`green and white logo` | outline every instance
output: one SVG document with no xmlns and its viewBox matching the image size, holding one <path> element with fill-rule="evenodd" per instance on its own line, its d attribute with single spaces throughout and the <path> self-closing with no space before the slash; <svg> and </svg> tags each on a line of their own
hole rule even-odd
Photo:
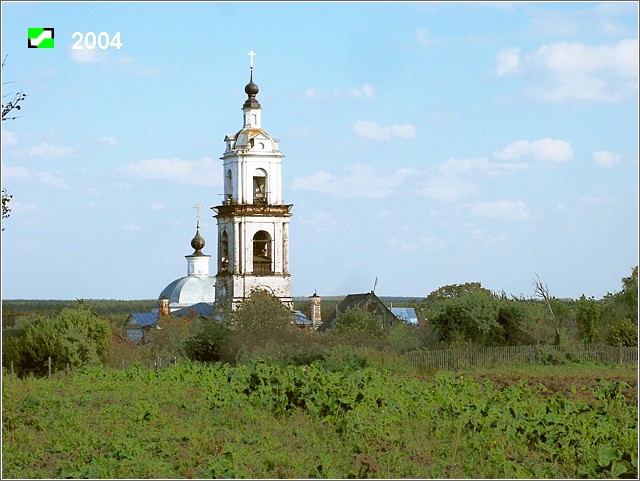
<svg viewBox="0 0 640 481">
<path fill-rule="evenodd" d="M 54 28 L 28 28 L 28 48 L 54 48 Z"/>
</svg>

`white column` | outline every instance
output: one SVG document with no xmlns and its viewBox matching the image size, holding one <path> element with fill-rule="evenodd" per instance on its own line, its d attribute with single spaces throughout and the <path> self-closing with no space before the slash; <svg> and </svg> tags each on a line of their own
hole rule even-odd
<svg viewBox="0 0 640 481">
<path fill-rule="evenodd" d="M 283 250 L 282 254 L 283 264 L 283 274 L 289 274 L 289 222 L 285 221 L 283 224 L 282 242 Z"/>
<path fill-rule="evenodd" d="M 235 274 L 239 273 L 240 261 L 240 243 L 239 236 L 240 238 L 239 222 L 235 218 L 233 226 L 233 250 L 232 254 L 233 258 L 233 273 Z"/>
<path fill-rule="evenodd" d="M 272 268 L 274 273 L 282 273 L 282 247 L 281 249 L 282 232 L 281 225 L 274 220 L 272 226 L 272 234 L 273 264 Z"/>
</svg>

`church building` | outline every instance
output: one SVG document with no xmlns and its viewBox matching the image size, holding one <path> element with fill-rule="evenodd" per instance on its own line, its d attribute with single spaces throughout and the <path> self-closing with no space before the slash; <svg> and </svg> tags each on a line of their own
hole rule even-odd
<svg viewBox="0 0 640 481">
<path fill-rule="evenodd" d="M 173 281 L 164 288 L 158 299 L 160 315 L 168 315 L 176 311 L 201 303 L 213 303 L 215 299 L 215 277 L 209 274 L 209 260 L 211 256 L 205 255 L 202 251 L 205 245 L 205 241 L 200 234 L 199 211 L 198 213 L 196 233 L 191 242 L 191 247 L 195 250 L 192 254 L 185 256 L 187 260 L 187 275 Z"/>
<path fill-rule="evenodd" d="M 250 81 L 245 87 L 247 98 L 242 106 L 243 126 L 236 134 L 225 136 L 225 150 L 223 156 L 224 198 L 221 205 L 213 207 L 218 229 L 218 252 L 215 291 L 216 310 L 234 310 L 257 289 L 265 290 L 279 299 L 286 306 L 292 308 L 291 277 L 289 270 L 289 225 L 292 205 L 283 203 L 281 170 L 283 155 L 279 150 L 278 139 L 269 135 L 261 126 L 261 106 L 256 97 L 260 90 L 253 80 L 253 52 L 251 52 Z"/>
</svg>

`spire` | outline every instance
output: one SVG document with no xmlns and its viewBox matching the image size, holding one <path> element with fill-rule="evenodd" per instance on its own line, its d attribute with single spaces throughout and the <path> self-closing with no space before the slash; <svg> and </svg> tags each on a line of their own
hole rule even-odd
<svg viewBox="0 0 640 481">
<path fill-rule="evenodd" d="M 194 207 L 196 210 L 197 229 L 194 237 L 191 241 L 191 245 L 195 252 L 191 256 L 196 255 L 200 256 L 205 255 L 201 251 L 205 245 L 205 241 L 200 235 L 199 231 L 200 211 L 201 205 L 197 203 Z"/>
<path fill-rule="evenodd" d="M 261 108 L 260 103 L 256 100 L 256 96 L 259 92 L 259 88 L 253 81 L 253 58 L 256 54 L 251 50 L 248 55 L 250 56 L 250 81 L 245 87 L 245 92 L 248 96 L 247 100 L 244 102 L 243 109 Z"/>
</svg>

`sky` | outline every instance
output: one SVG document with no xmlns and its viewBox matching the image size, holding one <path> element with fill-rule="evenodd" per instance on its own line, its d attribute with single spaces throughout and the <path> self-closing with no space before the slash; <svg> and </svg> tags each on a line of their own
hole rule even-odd
<svg viewBox="0 0 640 481">
<path fill-rule="evenodd" d="M 2 122 L 2 185 L 12 196 L 10 217 L 2 221 L 2 299 L 156 299 L 167 284 L 185 275 L 196 223 L 196 204 L 202 204 L 200 232 L 215 276 L 217 226 L 210 207 L 221 204 L 224 137 L 241 129 L 245 86 L 249 80 L 249 52 L 254 50 L 254 81 L 258 85 L 264 130 L 281 141 L 284 203 L 293 204 L 290 231 L 290 263 L 293 296 L 337 296 L 374 290 L 377 295 L 423 297 L 445 285 L 479 282 L 485 289 L 532 298 L 536 277 L 558 298 L 599 297 L 619 291 L 638 259 L 638 3 L 623 2 L 2 2 L 2 87 L 3 105 L 18 92 L 28 93 L 17 119 Z M 28 28 L 54 28 L 54 48 L 27 48 Z"/>
</svg>

